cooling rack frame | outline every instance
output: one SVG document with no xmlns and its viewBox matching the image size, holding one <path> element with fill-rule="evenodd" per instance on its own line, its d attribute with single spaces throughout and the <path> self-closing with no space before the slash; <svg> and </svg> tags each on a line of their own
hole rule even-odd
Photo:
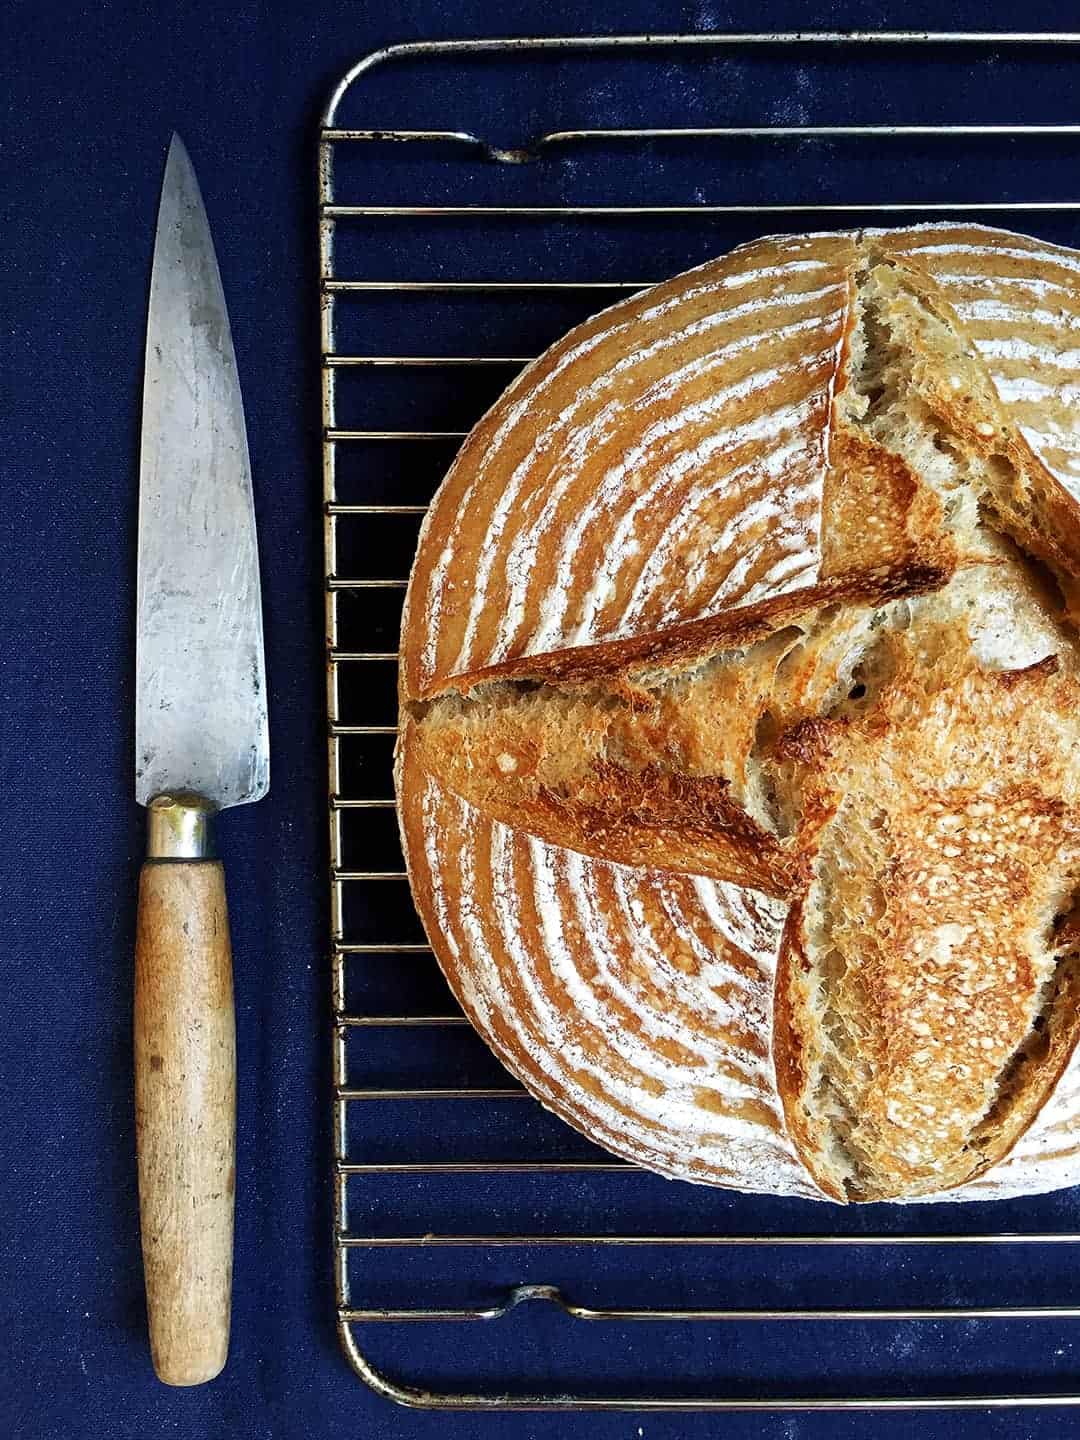
<svg viewBox="0 0 1080 1440">
<path fill-rule="evenodd" d="M 1080 210 L 1080 199 L 852 202 L 732 203 L 561 205 L 389 204 L 341 200 L 334 187 L 337 148 L 366 143 L 438 146 L 503 165 L 526 164 L 563 147 L 613 143 L 844 140 L 971 136 L 984 140 L 1080 134 L 1080 124 L 646 126 L 546 130 L 521 148 L 506 148 L 464 129 L 350 128 L 336 123 L 346 96 L 378 68 L 416 59 L 446 64 L 488 56 L 525 63 L 541 54 L 709 53 L 767 48 L 794 55 L 808 46 L 841 46 L 854 63 L 873 47 L 1068 47 L 1080 56 L 1080 33 L 896 31 L 585 36 L 412 42 L 372 52 L 352 67 L 335 87 L 320 122 L 317 163 L 328 685 L 333 1039 L 334 1255 L 337 1325 L 344 1353 L 355 1371 L 377 1394 L 410 1407 L 452 1410 L 764 1411 L 984 1409 L 1080 1406 L 1080 1388 L 1065 1393 L 776 1395 L 584 1393 L 517 1393 L 501 1389 L 437 1391 L 390 1377 L 367 1357 L 356 1332 L 377 1324 L 496 1322 L 523 1303 L 557 1305 L 572 1322 L 799 1322 L 1080 1319 L 1080 1305 L 845 1309 L 676 1309 L 654 1304 L 620 1309 L 577 1305 L 554 1284 L 518 1284 L 489 1306 L 375 1308 L 357 1304 L 350 1281 L 349 1254 L 368 1248 L 474 1248 L 479 1255 L 501 1247 L 701 1247 L 900 1246 L 1075 1246 L 1080 1232 L 870 1235 L 791 1234 L 685 1235 L 641 1233 L 364 1235 L 349 1229 L 349 1186 L 377 1173 L 473 1174 L 634 1170 L 615 1160 L 430 1161 L 366 1162 L 349 1152 L 349 1111 L 353 1106 L 463 1099 L 481 1101 L 527 1098 L 518 1087 L 360 1087 L 349 1083 L 349 1034 L 376 1028 L 415 1036 L 466 1025 L 461 1014 L 354 1014 L 347 1002 L 348 969 L 372 956 L 428 954 L 424 944 L 348 939 L 345 887 L 369 886 L 377 908 L 379 886 L 405 884 L 401 870 L 347 869 L 343 862 L 343 826 L 394 804 L 386 797 L 350 796 L 342 786 L 341 740 L 350 735 L 393 737 L 391 723 L 342 723 L 340 704 L 343 667 L 393 665 L 394 651 L 339 647 L 339 597 L 346 592 L 403 589 L 404 577 L 342 575 L 337 568 L 339 518 L 421 515 L 424 505 L 340 501 L 336 478 L 339 449 L 358 441 L 394 445 L 456 442 L 465 430 L 359 430 L 338 426 L 337 379 L 343 367 L 470 367 L 523 365 L 530 356 L 461 354 L 444 356 L 346 354 L 335 347 L 336 308 L 349 292 L 405 291 L 432 296 L 482 292 L 596 290 L 606 303 L 648 281 L 383 279 L 337 273 L 335 244 L 339 226 L 355 219 L 453 217 L 676 217 L 709 212 L 761 216 L 766 230 L 783 216 L 920 214 L 924 216 Z"/>
</svg>

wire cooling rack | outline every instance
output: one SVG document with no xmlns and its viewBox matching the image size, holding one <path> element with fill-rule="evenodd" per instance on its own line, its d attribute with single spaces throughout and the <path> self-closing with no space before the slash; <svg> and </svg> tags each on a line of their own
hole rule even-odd
<svg viewBox="0 0 1080 1440">
<path fill-rule="evenodd" d="M 521 365 L 579 319 L 623 295 L 764 232 L 973 215 L 1077 244 L 1080 196 L 1060 194 L 1061 176 L 1075 173 L 1077 124 L 1061 123 L 1080 34 L 887 34 L 632 35 L 402 44 L 367 56 L 340 81 L 321 120 L 318 168 L 327 604 L 334 1099 L 334 1241 L 337 1317 L 343 1349 L 358 1374 L 380 1394 L 413 1407 L 464 1409 L 885 1409 L 1080 1405 L 1072 1352 L 1080 1306 L 1060 1257 L 1080 1241 L 1072 1193 L 1010 1205 L 837 1209 L 731 1195 L 663 1181 L 604 1155 L 538 1107 L 488 1056 L 443 987 L 408 897 L 391 798 L 397 625 L 418 523 L 462 436 Z M 464 1373 L 460 1325 L 478 1327 Z M 981 115 L 989 94 L 1017 118 Z"/>
</svg>

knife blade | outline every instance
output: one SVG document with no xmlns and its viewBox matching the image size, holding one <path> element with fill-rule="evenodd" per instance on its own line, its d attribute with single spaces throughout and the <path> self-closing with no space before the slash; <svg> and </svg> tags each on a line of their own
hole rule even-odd
<svg viewBox="0 0 1080 1440">
<path fill-rule="evenodd" d="M 228 315 L 209 225 L 193 166 L 182 142 L 174 134 L 168 152 L 156 226 L 147 324 L 140 454 L 136 665 L 135 798 L 148 809 L 148 843 L 140 878 L 135 961 L 135 1083 L 141 1231 L 151 1351 L 156 1373 L 165 1383 L 189 1386 L 213 1378 L 225 1364 L 229 1334 L 235 1170 L 235 1035 L 231 961 L 223 868 L 213 855 L 212 819 L 219 810 L 260 799 L 269 789 L 269 747 L 258 557 L 245 420 Z"/>
</svg>

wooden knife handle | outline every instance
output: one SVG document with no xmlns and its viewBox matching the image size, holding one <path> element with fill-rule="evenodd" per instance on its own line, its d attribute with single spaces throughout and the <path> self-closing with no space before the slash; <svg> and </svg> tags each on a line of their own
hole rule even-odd
<svg viewBox="0 0 1080 1440">
<path fill-rule="evenodd" d="M 158 1379 L 169 1385 L 194 1385 L 213 1379 L 225 1365 L 229 1341 L 235 1177 L 235 1028 L 231 957 L 223 868 L 219 861 L 204 859 L 147 860 L 141 870 L 136 943 L 134 1019 L 136 1123 L 142 1245 L 151 1352 Z"/>
</svg>

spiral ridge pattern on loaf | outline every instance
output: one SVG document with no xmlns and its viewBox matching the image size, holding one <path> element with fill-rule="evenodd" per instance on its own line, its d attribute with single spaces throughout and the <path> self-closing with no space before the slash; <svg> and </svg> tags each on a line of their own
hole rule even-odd
<svg viewBox="0 0 1080 1440">
<path fill-rule="evenodd" d="M 1080 254 L 1041 241 L 973 225 L 762 240 L 614 307 L 578 328 L 524 371 L 464 444 L 425 521 L 402 624 L 402 693 L 406 702 L 437 693 L 450 677 L 521 656 L 645 633 L 815 584 L 821 574 L 823 484 L 827 468 L 830 403 L 848 316 L 850 267 L 866 241 L 942 286 L 1024 437 L 1062 487 L 1080 496 Z M 541 1102 L 616 1153 L 668 1175 L 745 1190 L 812 1197 L 820 1194 L 785 1131 L 771 1055 L 772 987 L 785 906 L 748 891 L 698 878 L 619 866 L 563 850 L 486 817 L 411 765 L 407 742 L 397 755 L 403 841 L 422 919 L 455 996 L 490 1046 Z M 994 1198 L 1080 1183 L 1080 1064 L 1075 1057 L 1034 1124 L 1006 1159 L 949 1198 Z"/>
</svg>

